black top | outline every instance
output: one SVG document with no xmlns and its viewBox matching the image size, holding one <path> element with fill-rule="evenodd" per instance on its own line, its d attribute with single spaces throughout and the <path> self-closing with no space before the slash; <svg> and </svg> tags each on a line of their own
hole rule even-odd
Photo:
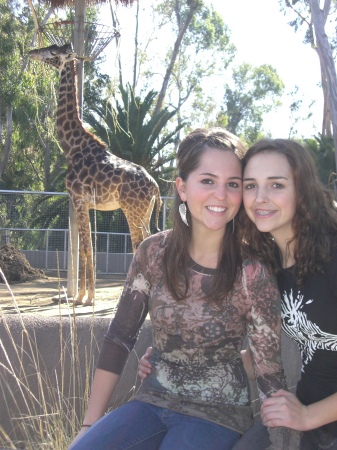
<svg viewBox="0 0 337 450">
<path fill-rule="evenodd" d="M 337 392 L 337 248 L 335 245 L 331 260 L 324 265 L 325 274 L 310 274 L 301 288 L 296 287 L 294 272 L 294 267 L 283 269 L 278 277 L 278 284 L 282 299 L 282 327 L 286 334 L 298 343 L 302 358 L 302 368 L 300 381 L 297 386 L 297 396 L 303 404 L 308 405 L 323 399 Z M 323 427 L 327 431 L 337 437 L 337 421 Z"/>
</svg>

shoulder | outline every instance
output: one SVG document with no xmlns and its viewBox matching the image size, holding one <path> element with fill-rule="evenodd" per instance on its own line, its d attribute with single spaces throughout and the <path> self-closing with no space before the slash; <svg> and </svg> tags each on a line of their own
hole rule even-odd
<svg viewBox="0 0 337 450">
<path fill-rule="evenodd" d="M 274 276 L 272 274 L 265 264 L 260 261 L 260 260 L 252 258 L 245 258 L 242 265 L 242 270 L 244 274 L 250 278 L 254 279 L 255 278 L 269 278 Z"/>
<path fill-rule="evenodd" d="M 167 230 L 165 231 L 159 232 L 148 237 L 142 241 L 137 250 L 136 254 L 144 254 L 144 253 L 152 255 L 156 253 L 162 249 L 166 248 L 170 239 L 173 230 Z"/>
</svg>

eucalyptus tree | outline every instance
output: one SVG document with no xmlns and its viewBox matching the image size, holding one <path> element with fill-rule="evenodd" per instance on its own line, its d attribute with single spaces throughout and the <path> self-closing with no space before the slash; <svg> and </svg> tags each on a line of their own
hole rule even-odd
<svg viewBox="0 0 337 450">
<path fill-rule="evenodd" d="M 168 49 L 165 61 L 172 63 L 173 57 L 175 62 L 168 67 L 166 73 L 171 70 L 170 82 L 166 85 L 168 102 L 178 109 L 178 119 L 191 122 L 198 121 L 200 113 L 206 110 L 205 87 L 209 87 L 213 75 L 219 79 L 223 76 L 226 70 L 235 57 L 236 49 L 230 39 L 230 31 L 221 16 L 216 12 L 212 6 L 207 6 L 203 1 L 199 1 L 190 20 L 189 24 L 178 46 Z M 188 2 L 171 0 L 160 3 L 155 7 L 155 11 L 166 19 L 172 28 L 172 34 L 179 37 L 179 30 L 191 11 L 187 7 Z M 184 104 L 186 104 L 186 113 L 182 109 Z"/>
<path fill-rule="evenodd" d="M 319 58 L 321 73 L 321 79 L 324 101 L 324 105 L 322 129 L 322 136 L 333 136 L 335 155 L 335 167 L 337 167 L 337 78 L 334 57 L 334 53 L 336 50 L 336 8 L 337 4 L 336 0 L 278 0 L 284 12 L 291 11 L 295 18 L 289 23 L 297 30 L 302 27 L 305 27 L 305 42 L 311 45 L 316 52 Z M 330 27 L 331 33 L 328 32 Z"/>
<path fill-rule="evenodd" d="M 256 141 L 262 131 L 263 116 L 270 111 L 278 106 L 279 102 L 278 98 L 282 95 L 284 88 L 284 84 L 273 67 L 269 65 L 262 65 L 258 67 L 254 67 L 249 64 L 245 63 L 234 69 L 232 75 L 232 84 L 226 83 L 225 88 L 224 103 L 218 116 L 218 124 L 224 126 L 233 133 L 243 136 L 247 142 L 252 143 Z"/>
</svg>

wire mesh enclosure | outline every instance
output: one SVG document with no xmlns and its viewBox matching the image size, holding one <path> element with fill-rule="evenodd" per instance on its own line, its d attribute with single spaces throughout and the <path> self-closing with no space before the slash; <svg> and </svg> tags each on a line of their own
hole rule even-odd
<svg viewBox="0 0 337 450">
<path fill-rule="evenodd" d="M 113 38 L 121 36 L 118 30 L 111 26 L 90 22 L 78 23 L 79 26 L 84 26 L 84 55 L 78 55 L 84 58 L 84 59 L 92 61 L 98 56 L 111 41 Z M 40 31 L 46 38 L 49 44 L 61 46 L 67 43 L 72 43 L 74 47 L 74 38 L 75 20 L 67 20 L 65 21 L 51 22 L 40 27 Z"/>
<path fill-rule="evenodd" d="M 67 193 L 57 193 L 14 191 L 0 191 L 0 246 L 9 242 L 23 252 L 30 263 L 33 267 L 45 270 L 67 270 L 67 263 L 69 217 L 69 197 Z M 132 246 L 127 221 L 121 209 L 113 211 L 104 211 L 90 210 L 90 216 L 93 248 L 96 262 L 96 271 L 102 273 L 125 273 L 132 256 Z M 170 197 L 164 197 L 159 222 L 159 226 L 162 230 L 170 227 L 170 220 L 168 215 L 172 201 Z M 152 214 L 151 230 L 154 229 L 155 214 Z"/>
</svg>

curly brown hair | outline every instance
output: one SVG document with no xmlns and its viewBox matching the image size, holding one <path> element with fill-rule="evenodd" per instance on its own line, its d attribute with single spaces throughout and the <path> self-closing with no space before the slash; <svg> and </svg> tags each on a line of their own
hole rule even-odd
<svg viewBox="0 0 337 450">
<path fill-rule="evenodd" d="M 323 273 L 323 263 L 330 259 L 332 248 L 336 241 L 337 229 L 337 209 L 331 193 L 324 188 L 320 180 L 310 151 L 298 142 L 287 139 L 262 139 L 248 149 L 243 160 L 243 169 L 245 168 L 249 160 L 256 155 L 265 152 L 273 152 L 284 155 L 287 159 L 292 170 L 294 179 L 296 210 L 293 220 L 294 235 L 292 240 L 294 247 L 296 282 L 302 285 L 308 273 Z M 241 237 L 248 246 L 246 250 L 249 256 L 258 257 L 268 264 L 276 274 L 280 268 L 277 256 L 276 245 L 270 233 L 261 233 L 250 221 L 245 212 L 241 210 L 240 217 L 240 229 Z"/>
<path fill-rule="evenodd" d="M 164 268 L 167 286 L 173 297 L 178 301 L 186 298 L 189 286 L 188 266 L 189 254 L 188 249 L 191 238 L 192 223 L 190 213 L 187 207 L 187 220 L 190 226 L 186 226 L 181 220 L 179 212 L 180 198 L 175 188 L 174 202 L 171 212 L 173 223 L 173 229 L 170 237 L 170 241 L 165 250 L 164 259 Z M 179 177 L 186 181 L 190 173 L 196 169 L 200 163 L 201 156 L 209 149 L 218 149 L 235 153 L 241 161 L 245 153 L 246 149 L 242 141 L 236 136 L 222 128 L 199 128 L 194 130 L 181 141 L 177 153 L 177 166 Z M 241 249 L 237 239 L 237 228 L 230 223 L 226 228 L 219 259 L 219 263 L 208 298 L 215 301 L 222 299 L 231 291 L 241 269 Z"/>
</svg>

